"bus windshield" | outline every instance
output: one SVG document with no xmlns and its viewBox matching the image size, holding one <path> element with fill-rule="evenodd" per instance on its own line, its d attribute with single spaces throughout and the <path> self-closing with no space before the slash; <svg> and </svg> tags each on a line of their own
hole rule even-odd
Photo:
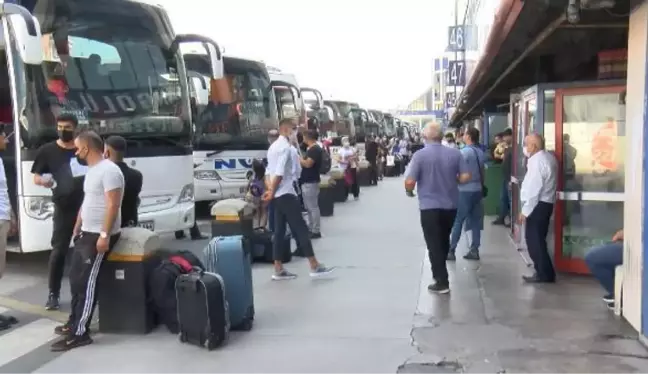
<svg viewBox="0 0 648 374">
<path fill-rule="evenodd" d="M 26 146 L 37 146 L 56 137 L 55 117 L 68 112 L 77 116 L 81 128 L 91 129 L 103 135 L 114 134 L 139 138 L 152 135 L 156 138 L 171 136 L 189 143 L 191 131 L 187 104 L 187 81 L 183 71 L 179 69 L 179 54 L 170 50 L 174 34 L 162 8 L 134 2 L 115 0 L 110 2 L 102 0 L 92 1 L 69 1 L 69 8 L 50 6 L 36 6 L 35 15 L 41 23 L 44 60 L 41 66 L 22 65 L 28 72 L 16 80 L 25 79 L 25 91 L 18 93 L 25 101 L 25 121 L 21 121 L 26 131 L 22 140 L 28 139 Z M 68 21 L 70 12 L 74 13 L 73 22 Z M 39 2 L 55 2 L 55 0 L 39 0 Z"/>
<path fill-rule="evenodd" d="M 350 103 L 341 101 L 332 101 L 338 108 L 340 112 L 343 116 L 347 117 L 353 108 Z"/>
<path fill-rule="evenodd" d="M 235 150 L 258 149 L 267 149 L 267 134 L 269 130 L 278 128 L 277 111 L 275 97 L 270 85 L 270 80 L 264 64 L 255 61 L 224 57 L 224 67 L 227 81 L 225 85 L 211 85 L 211 90 L 228 89 L 227 93 L 212 92 L 210 96 L 215 98 L 232 97 L 232 102 L 222 103 L 210 100 L 205 104 L 196 104 L 195 113 L 195 134 L 194 149 L 198 150 L 231 149 Z M 187 70 L 208 76 L 209 70 L 209 63 L 206 55 L 184 55 Z M 286 92 L 291 102 L 290 92 Z"/>
</svg>

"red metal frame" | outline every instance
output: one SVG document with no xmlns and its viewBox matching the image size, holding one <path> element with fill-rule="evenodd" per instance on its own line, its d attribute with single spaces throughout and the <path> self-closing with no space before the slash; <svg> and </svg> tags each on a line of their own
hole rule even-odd
<svg viewBox="0 0 648 374">
<path fill-rule="evenodd" d="M 563 100 L 564 96 L 573 96 L 593 94 L 616 93 L 620 93 L 626 90 L 626 86 L 599 86 L 556 89 L 555 93 L 554 116 L 556 129 L 555 132 L 556 156 L 558 160 L 558 168 L 557 191 L 564 191 L 563 150 L 563 113 L 564 104 Z M 554 263 L 558 271 L 580 274 L 590 274 L 589 270 L 583 259 L 573 258 L 566 258 L 562 256 L 563 217 L 563 213 L 565 209 L 565 201 L 557 198 L 554 210 L 554 241 L 555 245 L 554 252 Z"/>
</svg>

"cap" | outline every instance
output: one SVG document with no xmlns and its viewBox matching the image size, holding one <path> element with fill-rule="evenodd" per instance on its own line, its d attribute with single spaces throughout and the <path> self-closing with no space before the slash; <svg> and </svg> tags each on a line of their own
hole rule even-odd
<svg viewBox="0 0 648 374">
<path fill-rule="evenodd" d="M 109 146 L 113 149 L 118 152 L 125 152 L 127 147 L 127 143 L 125 139 L 123 137 L 114 135 L 109 137 L 105 140 L 105 144 Z"/>
</svg>

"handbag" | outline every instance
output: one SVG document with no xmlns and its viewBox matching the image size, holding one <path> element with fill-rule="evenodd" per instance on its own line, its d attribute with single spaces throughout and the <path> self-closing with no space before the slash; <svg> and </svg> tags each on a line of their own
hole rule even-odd
<svg viewBox="0 0 648 374">
<path fill-rule="evenodd" d="M 345 170 L 344 175 L 345 184 L 348 186 L 349 186 L 353 185 L 354 181 L 353 175 L 351 171 L 351 169 L 350 167 Z"/>
<path fill-rule="evenodd" d="M 488 196 L 488 188 L 485 186 L 482 171 L 482 166 L 479 160 L 479 156 L 475 149 L 471 147 L 471 149 L 474 153 L 477 161 L 480 179 L 480 181 L 482 188 L 482 195 L 484 198 Z"/>
</svg>

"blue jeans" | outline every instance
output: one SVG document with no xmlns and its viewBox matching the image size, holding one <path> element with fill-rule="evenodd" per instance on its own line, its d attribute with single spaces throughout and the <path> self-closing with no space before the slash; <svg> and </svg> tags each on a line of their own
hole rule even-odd
<svg viewBox="0 0 648 374">
<path fill-rule="evenodd" d="M 481 231 L 483 228 L 483 195 L 481 190 L 479 191 L 460 191 L 456 218 L 455 218 L 451 233 L 450 252 L 454 253 L 459 241 L 464 223 L 466 224 L 466 231 L 472 231 L 472 239 L 469 248 L 474 251 L 478 251 L 481 243 Z"/>
<path fill-rule="evenodd" d="M 498 219 L 503 221 L 507 216 L 510 216 L 510 191 L 508 186 L 509 182 L 508 180 L 504 180 L 501 187 Z"/>
<path fill-rule="evenodd" d="M 623 261 L 623 242 L 613 242 L 600 246 L 591 248 L 586 254 L 584 259 L 592 274 L 601 284 L 608 293 L 613 296 L 614 292 L 615 270 L 616 266 L 622 265 Z"/>
</svg>

